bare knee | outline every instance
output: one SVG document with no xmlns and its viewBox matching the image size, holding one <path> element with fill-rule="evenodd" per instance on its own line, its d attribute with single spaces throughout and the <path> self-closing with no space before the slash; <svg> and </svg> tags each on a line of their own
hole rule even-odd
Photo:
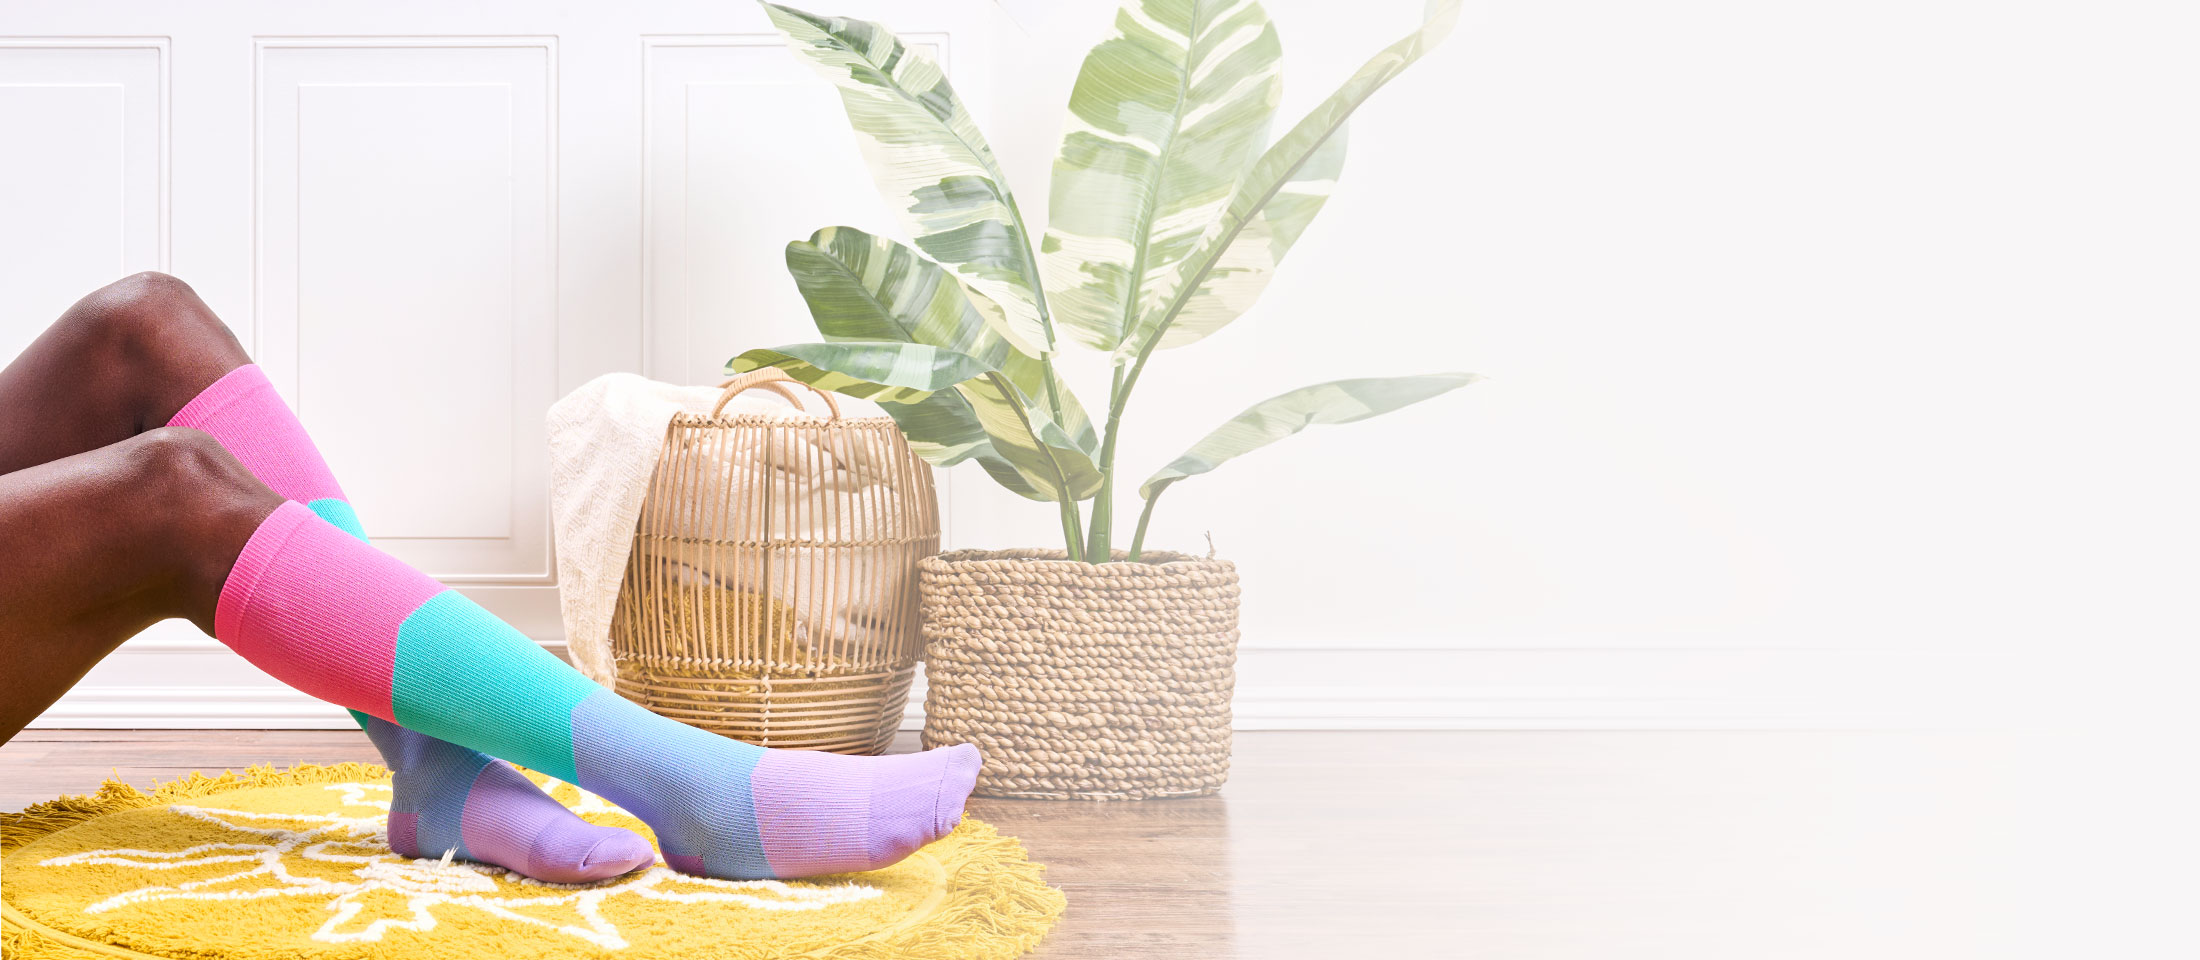
<svg viewBox="0 0 2200 960">
<path fill-rule="evenodd" d="M 164 426 L 146 431 L 121 444 L 130 484 L 153 502 L 186 506 L 222 506 L 234 501 L 268 501 L 269 507 L 281 500 L 212 436 L 197 429 Z"/>
<path fill-rule="evenodd" d="M 142 271 L 111 282 L 92 295 L 123 302 L 178 302 L 187 299 L 197 301 L 196 291 L 180 278 L 158 271 Z"/>
<path fill-rule="evenodd" d="M 186 282 L 160 272 L 142 272 L 110 283 L 77 302 L 64 321 L 82 325 L 89 340 L 131 356 L 148 356 L 192 346 L 195 341 L 211 346 L 235 346 L 234 337 Z"/>
<path fill-rule="evenodd" d="M 148 272 L 128 276 L 91 293 L 73 305 L 56 326 L 66 363 L 81 371 L 84 388 L 114 391 L 132 407 L 140 427 L 161 425 L 197 392 L 249 359 L 235 337 L 187 283 L 166 273 Z"/>
<path fill-rule="evenodd" d="M 201 593 L 217 592 L 244 541 L 283 500 L 258 480 L 209 434 L 193 429 L 163 426 L 140 434 L 121 444 L 123 480 L 135 500 L 152 506 L 156 529 L 150 535 L 155 544 L 175 558 L 181 574 Z"/>
</svg>

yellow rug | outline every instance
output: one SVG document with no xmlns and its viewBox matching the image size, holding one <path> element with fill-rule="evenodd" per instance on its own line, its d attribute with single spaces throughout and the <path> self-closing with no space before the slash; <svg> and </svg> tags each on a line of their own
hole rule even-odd
<svg viewBox="0 0 2200 960">
<path fill-rule="evenodd" d="M 63 798 L 0 817 L 0 952 L 11 960 L 147 957 L 199 960 L 359 960 L 607 957 L 763 960 L 767 958 L 934 958 L 962 960 L 1015 957 L 1034 946 L 1064 910 L 1064 895 L 1046 885 L 1018 842 L 975 820 L 888 869 L 801 881 L 725 881 L 688 877 L 659 865 L 599 884 L 545 885 L 489 867 L 404 858 L 389 852 L 383 832 L 390 793 L 387 771 L 377 765 L 343 764 L 188 776 L 147 793 L 110 780 L 95 796 Z M 624 812 L 573 786 L 530 774 L 570 808 L 597 823 L 649 830 Z"/>
</svg>

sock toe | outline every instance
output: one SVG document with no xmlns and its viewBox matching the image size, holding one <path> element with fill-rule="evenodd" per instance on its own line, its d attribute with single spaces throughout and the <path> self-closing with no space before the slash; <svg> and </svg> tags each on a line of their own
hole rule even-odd
<svg viewBox="0 0 2200 960">
<path fill-rule="evenodd" d="M 967 799 L 973 790 L 982 764 L 982 755 L 975 745 L 966 743 L 947 748 L 943 752 L 948 755 L 943 772 L 934 812 L 934 837 L 944 836 L 955 829 L 961 820 Z"/>
<path fill-rule="evenodd" d="M 654 852 L 646 840 L 631 831 L 595 825 L 576 820 L 542 829 L 527 855 L 525 874 L 539 880 L 555 883 L 586 883 L 618 876 L 655 861 Z"/>
<path fill-rule="evenodd" d="M 922 846 L 946 834 L 959 822 L 963 801 L 974 784 L 980 756 L 974 746 L 962 745 L 952 748 L 877 758 L 870 802 L 871 821 L 868 854 L 875 865 L 882 866 L 899 861 Z"/>
<path fill-rule="evenodd" d="M 631 831 L 614 829 L 612 833 L 600 841 L 583 856 L 580 868 L 594 879 L 618 876 L 652 864 L 656 861 L 656 852 L 649 842 Z"/>
</svg>

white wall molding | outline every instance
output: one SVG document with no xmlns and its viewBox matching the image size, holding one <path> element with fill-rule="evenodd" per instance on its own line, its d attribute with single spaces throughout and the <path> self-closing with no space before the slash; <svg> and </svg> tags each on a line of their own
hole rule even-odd
<svg viewBox="0 0 2200 960">
<path fill-rule="evenodd" d="M 254 37 L 252 48 L 254 236 L 250 351 L 305 422 L 384 549 L 453 585 L 553 586 L 541 411 L 556 399 L 559 106 L 558 37 L 516 36 Z M 394 451 L 406 462 L 437 465 L 435 484 L 391 464 Z"/>
<path fill-rule="evenodd" d="M 0 153 L 0 281 L 7 309 L 0 312 L 0 364 L 32 340 L 54 316 L 93 286 L 136 271 L 171 267 L 173 199 L 171 43 L 166 37 L 73 36 L 69 37 L 0 37 L 0 126 L 13 141 L 36 147 Z"/>
</svg>

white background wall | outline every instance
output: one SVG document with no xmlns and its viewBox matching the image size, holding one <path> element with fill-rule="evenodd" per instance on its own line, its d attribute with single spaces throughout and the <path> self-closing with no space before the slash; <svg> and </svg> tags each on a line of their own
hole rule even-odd
<svg viewBox="0 0 2200 960">
<path fill-rule="evenodd" d="M 1380 421 L 1315 431 L 1172 489 L 1151 541 L 1235 558 L 1247 583 L 1239 716 L 1243 726 L 1663 727 L 1857 719 L 2002 683 L 2001 651 L 2074 640 L 2126 645 L 2189 632 L 2162 602 L 2193 582 L 2189 385 L 2200 215 L 2191 17 L 2165 4 L 1582 2 L 1470 5 L 1457 35 L 1360 111 L 1340 189 L 1257 307 L 1227 332 L 1157 359 L 1129 415 L 1122 459 L 1135 479 L 1253 400 L 1317 379 L 1450 369 L 1483 372 L 1489 381 Z M 1 2 L 0 137 L 0 356 L 12 353 L 79 293 L 132 269 L 178 272 L 248 339 L 320 440 L 378 540 L 555 643 L 539 423 L 550 399 L 609 369 L 701 383 L 737 350 L 812 336 L 779 248 L 827 223 L 893 233 L 832 94 L 739 2 L 30 4 Z M 880 19 L 941 53 L 1036 220 L 1076 64 L 1112 18 L 1112 2 L 849 2 L 829 10 Z M 47 716 L 49 725 L 338 723 L 186 628 L 138 639 Z M 1285 57 L 1287 123 L 1416 21 L 1418 3 L 1274 1 Z M 947 483 L 950 545 L 1049 544 L 1054 514 L 992 490 L 974 470 Z"/>
</svg>

